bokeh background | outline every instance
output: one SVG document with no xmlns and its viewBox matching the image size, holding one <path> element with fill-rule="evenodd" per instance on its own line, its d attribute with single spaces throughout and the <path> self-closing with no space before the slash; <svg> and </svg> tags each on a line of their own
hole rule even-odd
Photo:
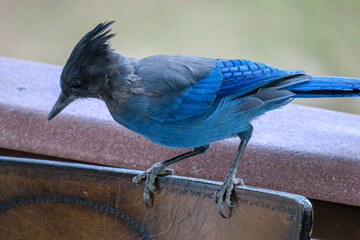
<svg viewBox="0 0 360 240">
<path fill-rule="evenodd" d="M 79 39 L 89 30 L 104 20 L 117 20 L 113 27 L 113 31 L 119 33 L 112 41 L 113 48 L 125 55 L 140 58 L 155 54 L 186 54 L 212 57 L 249 59 L 267 63 L 281 68 L 300 69 L 306 70 L 313 75 L 335 75 L 360 77 L 360 0 L 340 0 L 254 0 L 250 1 L 230 0 L 226 1 L 184 0 L 141 0 L 82 1 L 66 0 L 59 1 L 45 0 L 0 0 L 0 55 L 3 56 L 60 65 L 64 64 L 72 49 Z M 296 103 L 360 114 L 360 97 L 349 99 L 303 99 L 293 101 Z"/>
</svg>

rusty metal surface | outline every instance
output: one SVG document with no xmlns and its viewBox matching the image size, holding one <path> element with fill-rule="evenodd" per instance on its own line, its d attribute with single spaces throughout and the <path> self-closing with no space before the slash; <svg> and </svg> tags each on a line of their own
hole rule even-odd
<svg viewBox="0 0 360 240">
<path fill-rule="evenodd" d="M 0 239 L 49 239 L 50 236 L 57 239 L 141 239 L 138 228 L 134 227 L 138 223 L 145 231 L 149 239 L 275 239 L 309 239 L 312 221 L 312 210 L 310 202 L 302 196 L 251 187 L 236 187 L 236 201 L 239 206 L 231 210 L 231 217 L 227 219 L 220 217 L 216 209 L 213 194 L 219 185 L 218 182 L 174 176 L 163 177 L 159 179 L 159 193 L 154 200 L 154 206 L 150 209 L 146 208 L 142 200 L 143 191 L 142 186 L 136 186 L 131 183 L 131 178 L 140 171 L 81 164 L 28 159 L 0 157 L 0 235 Z M 1 210 L 2 206 L 11 199 L 19 198 L 36 199 L 34 196 L 68 196 L 86 199 L 86 205 L 67 201 L 34 201 L 30 203 L 14 204 L 6 210 Z M 132 222 L 117 217 L 109 211 L 104 211 L 99 207 L 93 208 L 95 202 L 116 209 L 133 218 Z"/>
<path fill-rule="evenodd" d="M 62 67 L 1 57 L 0 65 L 0 148 L 10 149 L 77 160 L 92 163 L 136 169 L 147 169 L 154 163 L 180 153 L 185 150 L 163 147 L 155 144 L 143 137 L 129 131 L 112 120 L 104 104 L 97 100 L 82 100 L 71 105 L 53 121 L 47 122 L 47 116 L 60 91 L 59 78 Z M 282 109 L 270 112 L 254 122 L 254 133 L 239 167 L 238 173 L 248 185 L 285 191 L 303 195 L 310 198 L 360 206 L 360 116 L 294 105 L 288 105 Z M 229 170 L 239 143 L 237 139 L 228 139 L 212 144 L 208 152 L 201 156 L 185 160 L 172 166 L 176 174 L 181 175 L 222 181 Z"/>
</svg>

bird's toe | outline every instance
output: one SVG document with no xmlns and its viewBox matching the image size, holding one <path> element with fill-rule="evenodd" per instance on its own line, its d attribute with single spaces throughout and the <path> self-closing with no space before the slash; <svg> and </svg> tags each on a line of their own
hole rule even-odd
<svg viewBox="0 0 360 240">
<path fill-rule="evenodd" d="M 224 196 L 226 191 L 226 187 L 225 184 L 222 184 L 215 194 L 215 201 L 217 205 L 217 209 L 219 213 L 223 218 L 228 218 L 223 214 L 224 206 L 223 207 L 224 200 Z"/>
<path fill-rule="evenodd" d="M 151 205 L 149 203 L 150 197 L 151 199 L 150 192 L 146 187 L 145 187 L 143 196 L 145 205 L 149 208 L 151 208 Z"/>
<path fill-rule="evenodd" d="M 156 193 L 156 190 L 155 181 L 157 177 L 157 176 L 158 175 L 153 173 L 148 175 L 145 183 L 145 189 L 146 189 L 150 192 L 154 194 Z"/>
<path fill-rule="evenodd" d="M 237 185 L 244 185 L 244 182 L 242 178 L 235 178 L 233 181 L 234 186 Z"/>
<path fill-rule="evenodd" d="M 146 178 L 146 172 L 143 173 L 136 176 L 132 179 L 132 183 L 136 184 L 140 183 L 141 180 Z"/>
<path fill-rule="evenodd" d="M 165 170 L 164 168 L 164 174 L 161 175 L 173 175 L 174 174 L 174 170 L 170 168 L 166 168 Z"/>
<path fill-rule="evenodd" d="M 239 178 L 236 179 L 229 176 L 228 176 L 225 181 L 220 187 L 215 194 L 215 200 L 217 205 L 217 209 L 219 213 L 222 217 L 227 218 L 223 212 L 224 208 L 224 203 L 229 207 L 231 208 L 238 207 L 232 203 L 231 196 L 235 185 L 244 185 L 243 179 Z"/>
</svg>

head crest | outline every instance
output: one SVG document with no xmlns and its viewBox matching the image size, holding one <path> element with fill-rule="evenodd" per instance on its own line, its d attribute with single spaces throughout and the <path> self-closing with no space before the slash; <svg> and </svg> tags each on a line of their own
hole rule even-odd
<svg viewBox="0 0 360 240">
<path fill-rule="evenodd" d="M 116 21 L 111 21 L 109 22 L 104 22 L 99 24 L 92 30 L 85 35 L 77 44 L 74 48 L 65 66 L 73 65 L 76 61 L 77 62 L 84 66 L 91 62 L 94 58 L 102 56 L 106 57 L 110 49 L 109 42 L 108 44 L 109 39 L 116 35 L 114 34 L 110 34 L 111 29 L 107 28 Z"/>
</svg>

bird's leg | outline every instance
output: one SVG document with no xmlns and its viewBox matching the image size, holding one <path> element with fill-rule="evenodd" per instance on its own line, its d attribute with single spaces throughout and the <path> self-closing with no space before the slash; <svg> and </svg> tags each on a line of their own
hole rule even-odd
<svg viewBox="0 0 360 240">
<path fill-rule="evenodd" d="M 184 153 L 177 156 L 155 164 L 151 166 L 148 170 L 143 173 L 138 175 L 133 178 L 132 182 L 136 184 L 140 182 L 143 179 L 145 179 L 144 196 L 144 201 L 146 205 L 146 206 L 150 207 L 148 201 L 150 198 L 150 193 L 156 194 L 155 179 L 160 175 L 169 175 L 173 174 L 173 169 L 165 168 L 166 167 L 172 164 L 189 157 L 204 153 L 209 147 L 209 145 L 203 145 L 205 146 L 196 147 L 192 150 Z"/>
<path fill-rule="evenodd" d="M 223 209 L 224 209 L 223 203 L 225 202 L 227 206 L 232 207 L 236 207 L 236 205 L 232 205 L 231 200 L 231 194 L 233 189 L 235 185 L 244 185 L 243 179 L 239 178 L 235 178 L 237 170 L 237 168 L 245 148 L 252 135 L 253 128 L 250 124 L 250 128 L 246 132 L 237 133 L 241 140 L 237 153 L 236 157 L 232 165 L 231 169 L 227 175 L 224 182 L 220 187 L 215 194 L 215 200 L 217 204 L 217 207 L 218 211 L 222 217 L 227 218 L 223 213 Z"/>
</svg>

